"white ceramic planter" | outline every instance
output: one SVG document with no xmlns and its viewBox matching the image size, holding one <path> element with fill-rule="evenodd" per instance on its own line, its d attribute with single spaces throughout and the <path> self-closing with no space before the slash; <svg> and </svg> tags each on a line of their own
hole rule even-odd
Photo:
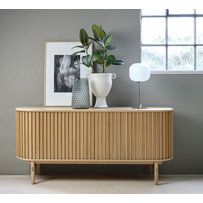
<svg viewBox="0 0 203 203">
<path fill-rule="evenodd" d="M 91 74 L 90 75 L 89 81 L 90 83 L 90 88 L 92 92 L 93 92 L 96 97 L 96 103 L 94 107 L 99 108 L 104 108 L 108 107 L 106 101 L 106 97 L 109 93 L 111 89 L 112 85 L 112 73 L 93 73 Z"/>
</svg>

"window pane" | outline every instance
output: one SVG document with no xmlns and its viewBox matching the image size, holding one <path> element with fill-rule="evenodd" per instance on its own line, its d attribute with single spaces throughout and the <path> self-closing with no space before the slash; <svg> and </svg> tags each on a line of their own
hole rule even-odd
<svg viewBox="0 0 203 203">
<path fill-rule="evenodd" d="M 197 59 L 196 63 L 197 67 L 196 66 L 197 70 L 203 70 L 203 47 L 197 47 L 197 51 L 196 56 L 197 57 L 196 61 Z"/>
<path fill-rule="evenodd" d="M 166 51 L 165 47 L 149 47 L 146 46 L 142 47 L 142 62 L 143 62 L 149 65 L 152 70 L 165 70 L 166 64 L 165 60 L 166 56 Z"/>
<path fill-rule="evenodd" d="M 166 11 L 165 9 L 142 9 L 142 15 L 150 16 L 159 15 L 165 15 Z"/>
<path fill-rule="evenodd" d="M 165 18 L 142 18 L 142 43 L 145 44 L 164 44 L 165 42 Z"/>
<path fill-rule="evenodd" d="M 203 9 L 196 9 L 196 14 L 203 14 Z"/>
<path fill-rule="evenodd" d="M 181 14 L 179 15 L 184 14 L 194 14 L 194 9 L 169 9 L 169 14 L 173 14 L 171 15 L 176 14 L 174 15 Z"/>
<path fill-rule="evenodd" d="M 200 44 L 203 44 L 203 17 L 197 17 L 196 20 L 196 42 Z"/>
<path fill-rule="evenodd" d="M 194 47 L 185 47 L 179 46 L 181 47 L 173 46 L 172 47 L 168 47 L 168 69 L 173 70 L 194 70 Z"/>
<path fill-rule="evenodd" d="M 168 18 L 168 43 L 171 44 L 193 44 L 194 42 L 194 18 L 192 17 L 170 17 L 172 18 Z"/>
</svg>

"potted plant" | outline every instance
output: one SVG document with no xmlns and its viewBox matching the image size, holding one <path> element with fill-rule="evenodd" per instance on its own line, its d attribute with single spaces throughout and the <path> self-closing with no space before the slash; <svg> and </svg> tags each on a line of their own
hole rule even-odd
<svg viewBox="0 0 203 203">
<path fill-rule="evenodd" d="M 117 48 L 111 44 L 112 42 L 112 36 L 111 34 L 107 34 L 102 27 L 102 26 L 93 24 L 92 27 L 93 37 L 90 37 L 83 27 L 80 31 L 80 38 L 81 46 L 77 46 L 77 48 L 81 48 L 81 51 L 75 53 L 75 54 L 80 53 L 85 53 L 85 54 L 82 58 L 82 63 L 87 67 L 92 68 L 93 72 L 90 76 L 89 80 L 90 84 L 90 88 L 96 97 L 96 102 L 95 107 L 101 108 L 106 107 L 108 107 L 106 103 L 106 97 L 109 93 L 111 89 L 112 85 L 112 73 L 107 72 L 108 68 L 112 65 L 122 65 L 124 61 L 116 59 L 116 58 L 113 54 L 109 53 Z M 95 66 L 100 67 L 100 69 L 99 73 L 96 73 L 95 68 Z M 90 46 L 94 47 L 93 48 L 92 54 L 90 56 L 89 49 Z"/>
</svg>

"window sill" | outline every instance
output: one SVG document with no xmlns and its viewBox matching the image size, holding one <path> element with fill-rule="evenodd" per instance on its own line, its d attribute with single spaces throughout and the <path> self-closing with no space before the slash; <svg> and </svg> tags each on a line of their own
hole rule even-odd
<svg viewBox="0 0 203 203">
<path fill-rule="evenodd" d="M 203 70 L 191 70 L 187 71 L 185 70 L 181 71 L 173 70 L 151 70 L 151 74 L 165 74 L 163 75 L 168 74 L 184 74 L 182 75 L 187 74 L 203 74 Z"/>
</svg>

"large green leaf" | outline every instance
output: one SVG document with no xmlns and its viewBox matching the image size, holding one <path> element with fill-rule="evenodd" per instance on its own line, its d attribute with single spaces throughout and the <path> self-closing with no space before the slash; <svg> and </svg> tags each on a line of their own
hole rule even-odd
<svg viewBox="0 0 203 203">
<path fill-rule="evenodd" d="M 72 54 L 75 55 L 76 55 L 80 53 L 85 53 L 85 50 L 80 50 L 82 51 L 78 51 L 74 53 Z"/>
<path fill-rule="evenodd" d="M 98 64 L 103 64 L 104 62 L 104 50 L 94 50 L 92 56 L 92 61 L 93 61 Z"/>
<path fill-rule="evenodd" d="M 100 24 L 100 28 L 105 36 L 107 35 L 102 26 Z"/>
<path fill-rule="evenodd" d="M 125 63 L 121 60 L 116 60 L 114 64 L 112 65 L 123 65 Z"/>
<path fill-rule="evenodd" d="M 104 59 L 100 58 L 98 58 L 95 62 L 95 63 L 103 65 L 104 63 Z"/>
<path fill-rule="evenodd" d="M 110 56 L 106 57 L 106 67 L 107 67 L 115 63 L 116 61 L 116 59 L 114 55 L 108 55 Z"/>
<path fill-rule="evenodd" d="M 109 55 L 106 59 L 109 63 L 114 64 L 116 61 L 116 59 L 114 55 Z"/>
<path fill-rule="evenodd" d="M 95 61 L 100 58 L 101 58 L 101 55 L 99 53 L 95 52 L 94 52 L 92 56 L 92 60 Z"/>
<path fill-rule="evenodd" d="M 92 30 L 94 35 L 97 39 L 98 40 L 99 38 L 100 42 L 106 35 L 106 34 L 102 28 L 100 26 L 93 24 L 92 26 Z"/>
<path fill-rule="evenodd" d="M 104 43 L 105 47 L 109 45 L 111 43 L 112 39 L 112 35 L 110 34 L 108 35 L 107 35 L 103 38 L 102 42 Z"/>
<path fill-rule="evenodd" d="M 84 47 L 85 46 L 88 44 L 88 35 L 86 31 L 82 28 L 80 31 L 80 41 Z"/>
<path fill-rule="evenodd" d="M 106 61 L 106 67 L 110 67 L 108 66 L 112 65 L 112 63 L 108 61 Z"/>
<path fill-rule="evenodd" d="M 105 50 L 99 49 L 98 50 L 94 50 L 93 53 L 94 54 L 99 55 L 99 57 L 104 58 L 105 56 Z"/>
<path fill-rule="evenodd" d="M 90 67 L 91 65 L 91 56 L 89 55 L 84 56 L 82 57 L 82 61 L 85 66 Z"/>
</svg>

